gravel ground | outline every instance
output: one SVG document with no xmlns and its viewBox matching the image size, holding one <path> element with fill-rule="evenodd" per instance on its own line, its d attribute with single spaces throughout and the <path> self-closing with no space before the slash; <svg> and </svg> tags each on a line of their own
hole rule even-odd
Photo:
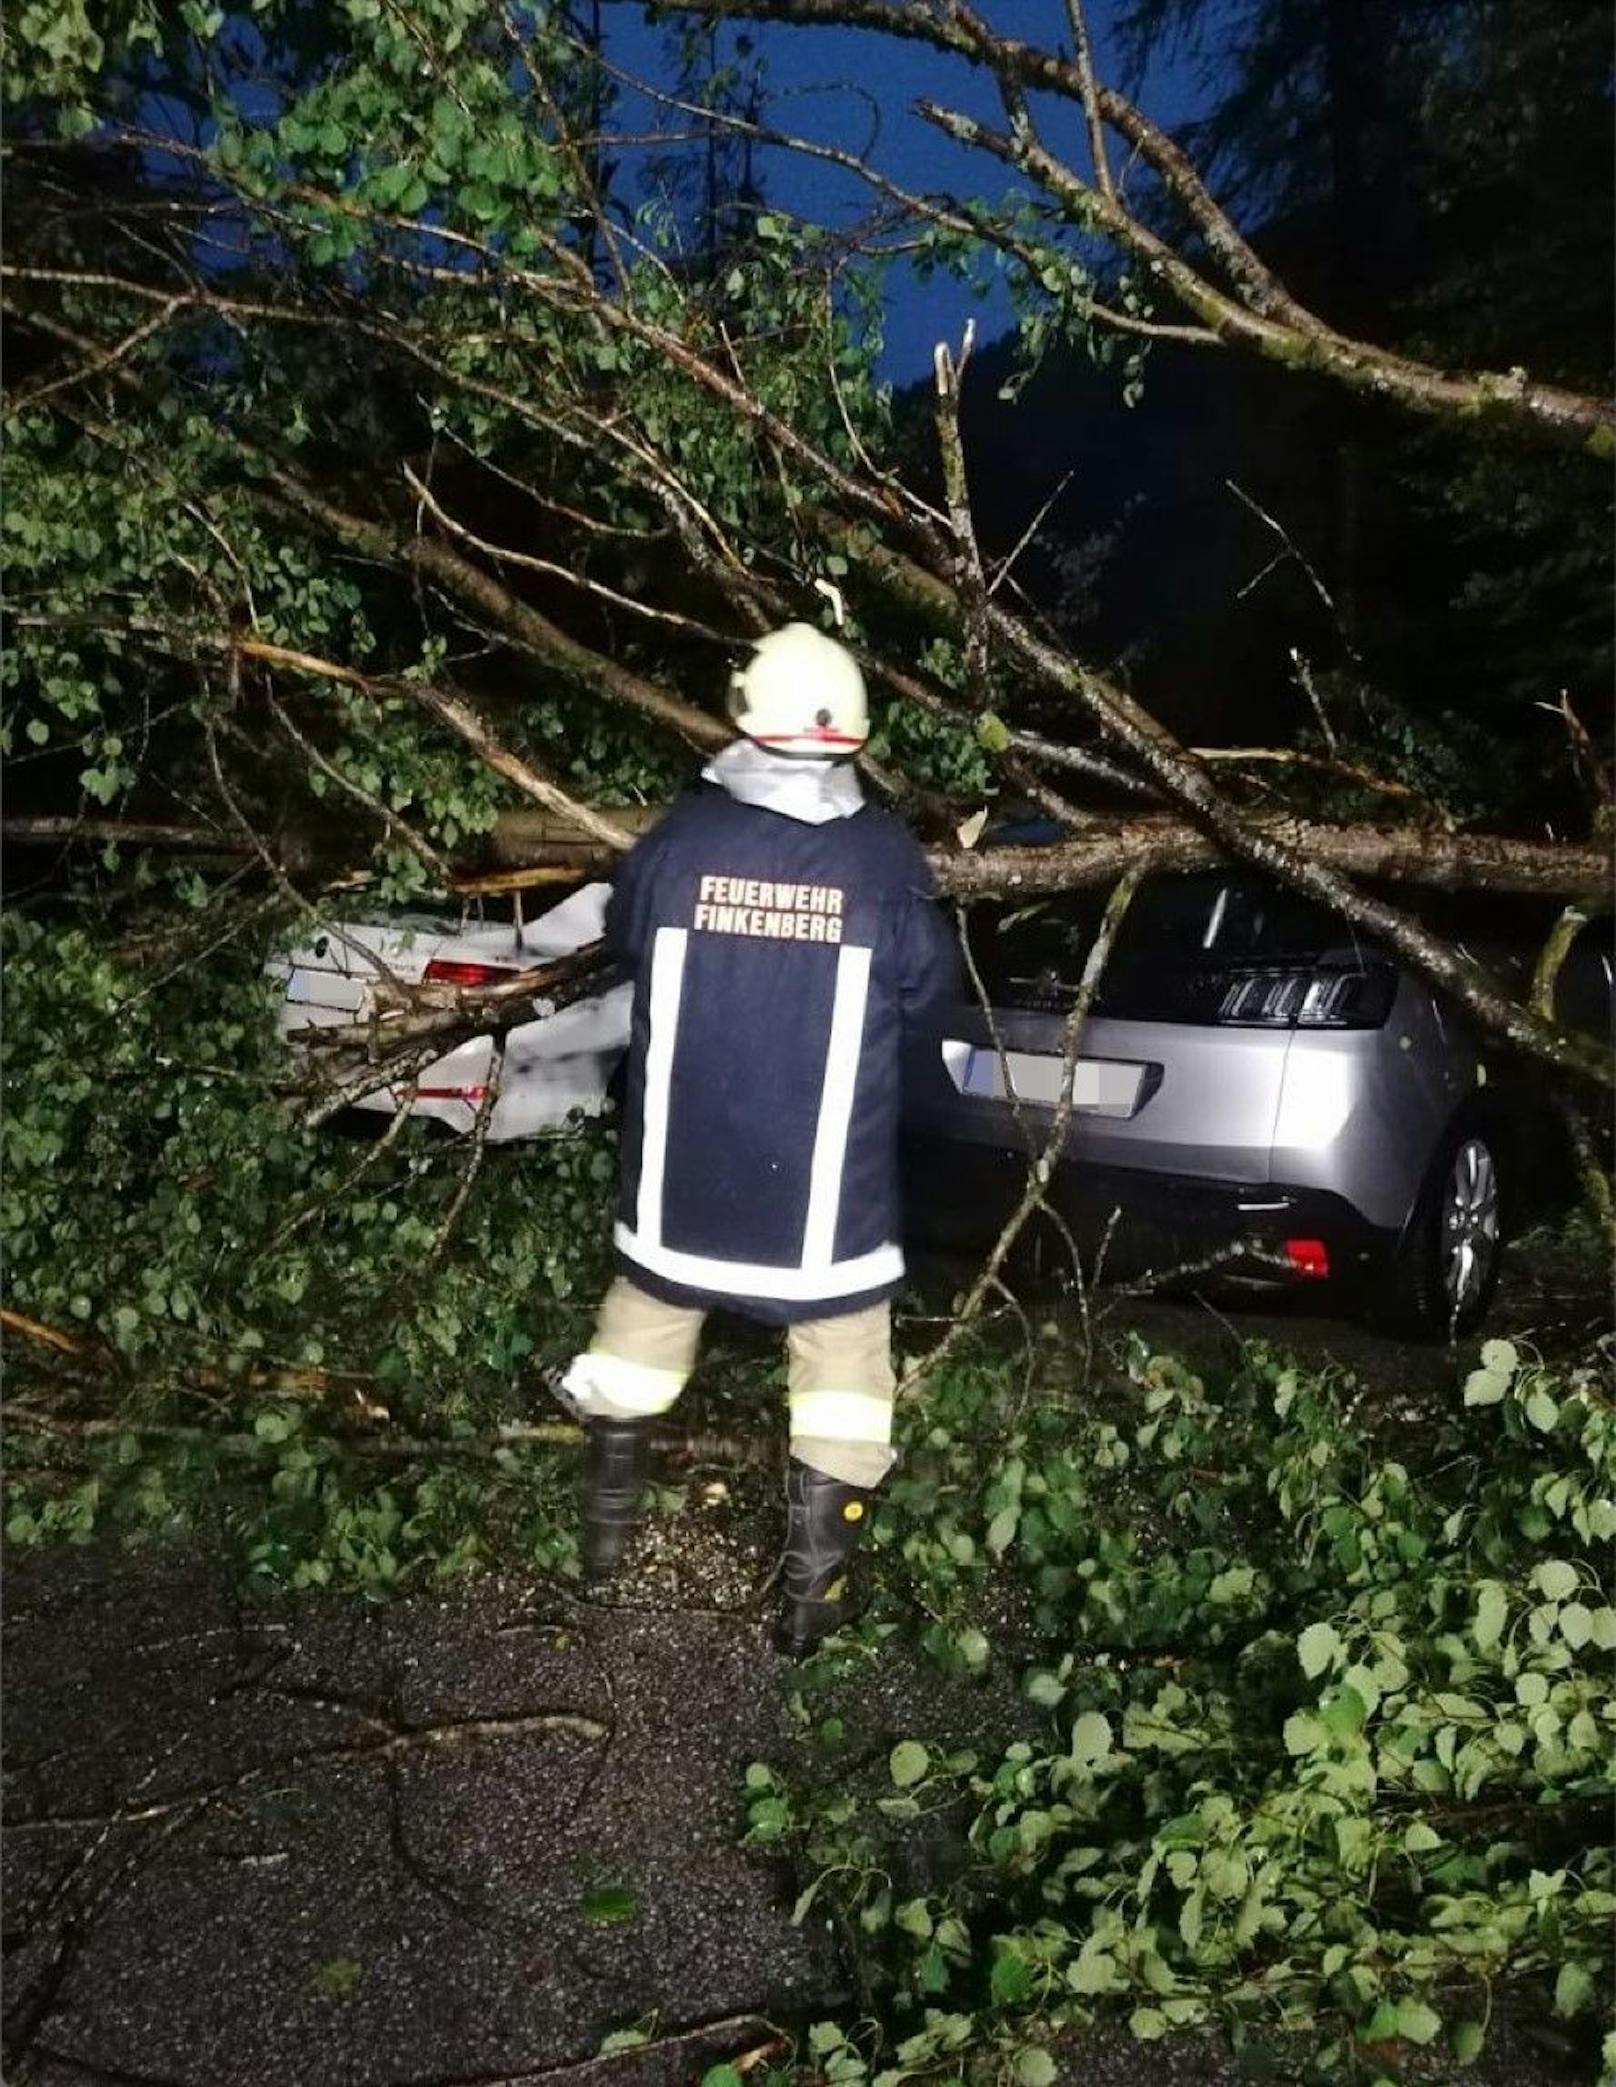
<svg viewBox="0 0 1616 2087">
<path fill-rule="evenodd" d="M 381 1607 L 338 1596 L 246 1603 L 222 1555 L 94 1546 L 12 1558 L 5 1575 L 5 2079 L 29 2087 L 497 2087 L 544 2080 L 683 2087 L 712 2062 L 769 2044 L 771 2028 L 854 2006 L 834 1935 L 817 1919 L 792 1926 L 793 1875 L 738 1848 L 740 1781 L 749 1760 L 791 1757 L 797 1676 L 769 1651 L 763 1630 L 778 1506 L 767 1474 L 693 1472 L 645 1528 L 628 1572 L 599 1599 L 511 1574 Z M 946 1683 L 899 1638 L 830 1693 L 847 1726 L 839 1773 L 877 1776 L 895 1738 L 926 1735 L 997 1747 L 1031 1716 L 1007 1671 L 979 1683 Z M 1455 1387 L 1466 1360 L 1283 1311 L 1241 1314 L 1238 1332 L 1336 1356 L 1391 1401 L 1424 1401 Z M 1247 2078 L 1214 2039 L 1191 2036 L 1147 2048 L 1102 2027 L 1062 2044 L 1059 2077 L 1081 2087 L 1220 2087 Z M 1470 2087 L 1540 2087 L 1587 2077 L 1538 2024 L 1505 2020 Z M 1152 1340 L 1208 1359 L 1232 1338 L 1222 1307 L 1152 1303 L 1129 1311 Z M 635 2023 L 653 2031 L 658 2049 L 598 2061 L 601 2037 Z"/>
</svg>

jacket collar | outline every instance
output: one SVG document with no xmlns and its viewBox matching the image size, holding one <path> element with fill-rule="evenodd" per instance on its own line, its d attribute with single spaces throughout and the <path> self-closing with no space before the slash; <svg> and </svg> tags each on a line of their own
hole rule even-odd
<svg viewBox="0 0 1616 2087">
<path fill-rule="evenodd" d="M 715 756 L 703 770 L 703 779 L 718 785 L 736 801 L 768 810 L 813 826 L 853 815 L 863 807 L 864 797 L 857 773 L 851 764 L 813 759 L 790 759 L 770 753 L 743 737 Z"/>
</svg>

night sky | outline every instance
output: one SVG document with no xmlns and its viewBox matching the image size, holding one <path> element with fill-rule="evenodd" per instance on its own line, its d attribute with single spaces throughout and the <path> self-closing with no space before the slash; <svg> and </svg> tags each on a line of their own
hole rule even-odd
<svg viewBox="0 0 1616 2087">
<path fill-rule="evenodd" d="M 777 128 L 866 155 L 874 166 L 906 188 L 996 197 L 1009 181 L 997 163 L 957 146 L 911 112 L 922 95 L 1002 126 L 1003 108 L 987 75 L 925 46 L 862 31 L 751 24 L 723 32 L 750 35 L 766 62 L 770 104 L 766 120 Z M 927 374 L 935 341 L 957 338 L 974 312 L 980 335 L 990 338 L 1009 323 L 1008 301 L 997 288 L 978 304 L 961 283 L 939 276 L 923 285 L 905 264 L 891 274 L 881 375 L 900 385 Z M 867 211 L 876 196 L 852 174 L 787 152 L 768 151 L 759 162 L 767 198 L 784 211 L 831 225 L 851 223 Z M 607 8 L 607 54 L 625 70 L 645 79 L 665 74 L 670 33 L 646 25 L 638 7 Z M 982 0 L 980 11 L 996 28 L 1049 48 L 1071 48 L 1065 0 Z M 1195 61 L 1178 57 L 1154 66 L 1139 98 L 1151 118 L 1170 127 L 1197 112 L 1203 98 Z M 1035 96 L 1031 105 L 1046 142 L 1085 172 L 1089 159 L 1081 112 L 1066 101 Z M 1090 0 L 1088 15 L 1100 76 L 1115 82 L 1119 75 L 1111 34 L 1113 0 Z M 637 127 L 651 112 L 626 97 L 619 120 Z"/>
</svg>

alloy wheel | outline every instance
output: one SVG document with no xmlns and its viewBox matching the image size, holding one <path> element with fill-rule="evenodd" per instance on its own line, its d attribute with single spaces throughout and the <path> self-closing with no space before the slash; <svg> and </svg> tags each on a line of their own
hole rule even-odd
<svg viewBox="0 0 1616 2087">
<path fill-rule="evenodd" d="M 1499 1191 L 1497 1167 L 1490 1149 L 1479 1138 L 1468 1138 L 1455 1151 L 1443 1198 L 1439 1249 L 1443 1284 L 1450 1312 L 1454 1317 L 1466 1311 L 1483 1293 L 1497 1260 L 1499 1235 Z"/>
</svg>

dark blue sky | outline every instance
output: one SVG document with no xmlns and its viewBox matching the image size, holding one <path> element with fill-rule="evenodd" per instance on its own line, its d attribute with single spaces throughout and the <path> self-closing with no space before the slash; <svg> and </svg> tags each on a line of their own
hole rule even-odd
<svg viewBox="0 0 1616 2087">
<path fill-rule="evenodd" d="M 870 163 L 906 188 L 992 197 L 1002 193 L 1009 179 L 997 163 L 956 146 L 911 112 L 921 96 L 1003 125 L 1002 107 L 988 78 L 958 60 L 924 46 L 861 31 L 741 24 L 766 59 L 772 125 L 847 150 L 862 150 L 878 122 Z M 939 275 L 923 285 L 905 265 L 891 275 L 881 373 L 899 385 L 927 373 L 937 339 L 958 340 L 966 319 L 975 313 L 979 334 L 990 338 L 1009 324 L 1009 307 L 1001 288 L 979 304 L 962 284 Z M 849 223 L 869 209 L 874 193 L 851 174 L 799 156 L 770 151 L 761 162 L 766 194 L 782 209 L 825 224 Z M 608 55 L 638 77 L 656 77 L 665 70 L 668 31 L 647 27 L 637 6 L 607 8 Z M 982 0 L 981 13 L 997 27 L 1032 43 L 1070 48 L 1065 0 Z M 1180 59 L 1155 65 L 1139 98 L 1150 116 L 1167 126 L 1178 123 L 1202 105 L 1194 66 Z M 1048 144 L 1086 170 L 1088 154 L 1081 114 L 1070 104 L 1039 97 L 1033 107 Z M 1089 17 L 1101 77 L 1118 78 L 1112 33 L 1113 0 L 1090 0 Z"/>
</svg>

